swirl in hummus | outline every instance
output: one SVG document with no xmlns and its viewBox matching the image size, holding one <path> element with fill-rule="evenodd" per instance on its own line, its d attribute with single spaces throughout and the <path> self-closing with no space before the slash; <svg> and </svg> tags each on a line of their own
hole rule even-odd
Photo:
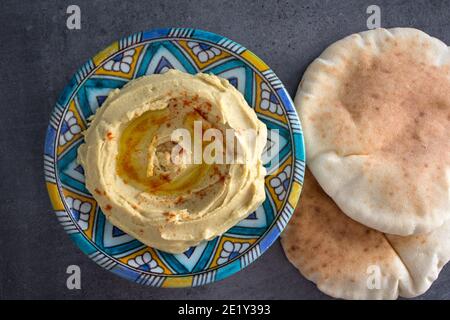
<svg viewBox="0 0 450 320">
<path fill-rule="evenodd" d="M 116 89 L 111 92 L 101 108 L 97 111 L 85 133 L 85 143 L 79 148 L 78 160 L 84 168 L 87 188 L 93 195 L 111 223 L 149 246 L 171 253 L 180 253 L 197 244 L 221 234 L 253 212 L 265 200 L 264 179 L 266 172 L 261 159 L 267 136 L 267 129 L 248 105 L 241 94 L 226 80 L 212 75 L 202 74 L 192 75 L 173 70 L 161 75 L 144 76 L 130 82 L 120 90 Z M 171 155 L 177 142 L 173 141 L 173 131 L 180 128 L 188 130 L 194 134 L 194 123 L 200 121 L 203 131 L 212 128 L 225 132 L 232 131 L 245 161 L 230 163 L 214 163 L 183 161 L 187 158 L 192 159 L 191 153 L 180 147 L 178 161 L 174 161 Z M 241 138 L 241 132 L 249 129 L 255 132 L 254 140 Z M 201 141 L 202 147 L 207 147 L 209 142 Z"/>
</svg>

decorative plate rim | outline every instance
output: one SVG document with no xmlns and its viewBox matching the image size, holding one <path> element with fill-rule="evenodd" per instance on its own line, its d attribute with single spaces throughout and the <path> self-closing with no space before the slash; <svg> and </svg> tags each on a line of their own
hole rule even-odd
<svg viewBox="0 0 450 320">
<path fill-rule="evenodd" d="M 300 196 L 302 187 L 305 167 L 305 151 L 304 140 L 300 122 L 293 102 L 284 86 L 272 70 L 255 54 L 241 45 L 221 35 L 199 29 L 187 28 L 161 28 L 135 33 L 114 42 L 91 58 L 76 71 L 62 91 L 51 114 L 45 140 L 44 153 L 44 173 L 49 196 L 54 212 L 67 233 L 80 249 L 91 259 L 102 267 L 131 281 L 147 285 L 159 287 L 194 287 L 219 281 L 243 269 L 263 254 L 275 241 L 280 235 L 293 213 Z M 57 166 L 57 141 L 61 127 L 60 123 L 68 109 L 68 105 L 85 81 L 99 68 L 112 57 L 132 48 L 153 42 L 165 40 L 188 40 L 206 42 L 227 52 L 244 63 L 260 76 L 271 89 L 276 93 L 287 119 L 292 158 L 292 172 L 289 178 L 289 189 L 271 224 L 266 226 L 266 230 L 244 251 L 226 263 L 204 270 L 182 274 L 163 275 L 131 267 L 106 253 L 80 230 L 78 224 L 74 222 L 65 202 Z M 216 273 L 220 270 L 224 271 L 220 276 Z M 247 262 L 236 264 L 242 260 Z"/>
</svg>

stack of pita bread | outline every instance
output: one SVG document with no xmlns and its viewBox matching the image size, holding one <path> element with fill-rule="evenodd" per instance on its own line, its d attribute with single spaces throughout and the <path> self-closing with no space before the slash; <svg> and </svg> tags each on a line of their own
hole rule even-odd
<svg viewBox="0 0 450 320">
<path fill-rule="evenodd" d="M 444 43 L 419 30 L 408 28 L 372 30 L 349 36 L 331 45 L 308 68 L 302 79 L 295 100 L 304 131 L 308 166 L 300 202 L 292 219 L 282 237 L 282 244 L 289 260 L 307 278 L 316 283 L 321 291 L 334 297 L 349 299 L 391 299 L 417 296 L 427 291 L 450 258 L 450 51 Z"/>
</svg>

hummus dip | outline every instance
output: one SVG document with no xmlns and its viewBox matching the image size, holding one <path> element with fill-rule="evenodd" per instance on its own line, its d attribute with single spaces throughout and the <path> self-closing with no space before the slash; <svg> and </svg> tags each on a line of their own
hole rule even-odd
<svg viewBox="0 0 450 320">
<path fill-rule="evenodd" d="M 213 75 L 202 74 L 192 75 L 173 70 L 161 75 L 144 76 L 130 82 L 121 89 L 116 89 L 109 94 L 102 107 L 98 109 L 85 133 L 85 143 L 79 147 L 78 160 L 85 170 L 86 187 L 93 195 L 107 218 L 111 223 L 149 246 L 171 253 L 180 253 L 201 242 L 222 234 L 256 209 L 265 200 L 264 181 L 266 171 L 262 163 L 261 156 L 267 140 L 267 129 L 237 90 L 226 80 Z M 201 123 L 200 130 L 203 134 L 213 127 L 224 134 L 231 131 L 236 145 L 232 148 L 224 148 L 224 153 L 240 149 L 239 157 L 245 161 L 199 161 L 192 161 L 194 148 L 180 148 L 180 141 L 174 141 L 173 132 L 177 129 L 184 129 L 195 136 L 199 129 L 195 123 Z M 221 138 L 215 136 L 209 140 L 203 135 L 199 144 L 205 150 L 211 142 Z M 242 135 L 247 130 L 255 132 L 253 139 L 245 139 Z M 178 158 L 171 157 L 175 146 L 178 146 Z"/>
</svg>

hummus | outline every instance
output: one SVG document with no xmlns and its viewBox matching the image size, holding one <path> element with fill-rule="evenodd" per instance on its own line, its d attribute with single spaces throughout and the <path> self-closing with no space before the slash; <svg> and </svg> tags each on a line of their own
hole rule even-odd
<svg viewBox="0 0 450 320">
<path fill-rule="evenodd" d="M 111 223 L 149 246 L 171 253 L 180 253 L 201 242 L 222 234 L 256 209 L 265 200 L 264 181 L 266 171 L 262 163 L 261 156 L 267 140 L 267 129 L 248 105 L 241 94 L 226 80 L 212 75 L 202 74 L 192 75 L 173 70 L 161 75 L 145 76 L 132 81 L 122 88 L 111 92 L 101 108 L 97 111 L 85 133 L 85 143 L 79 147 L 78 160 L 85 170 L 86 187 L 93 195 L 107 218 Z M 194 161 L 195 141 L 191 144 L 194 148 L 186 148 L 186 141 L 176 140 L 173 134 L 178 128 L 193 134 L 193 140 L 197 139 L 196 133 L 200 132 L 200 146 L 204 152 L 213 141 L 228 142 L 228 133 L 233 132 L 234 148 L 224 148 L 224 154 L 239 153 L 240 161 Z M 215 136 L 206 138 L 206 133 L 210 128 L 227 135 L 227 139 Z M 242 136 L 246 129 L 255 132 L 252 140 Z M 178 158 L 172 156 L 177 149 Z"/>
</svg>

